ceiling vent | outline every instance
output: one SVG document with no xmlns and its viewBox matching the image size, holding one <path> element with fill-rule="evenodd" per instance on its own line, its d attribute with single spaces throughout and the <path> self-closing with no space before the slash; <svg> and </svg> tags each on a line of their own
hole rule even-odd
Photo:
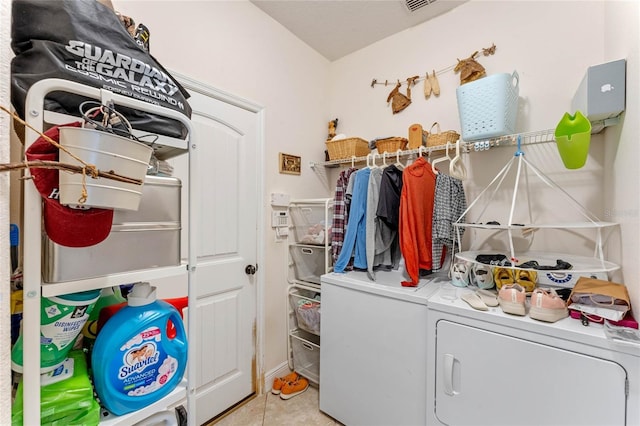
<svg viewBox="0 0 640 426">
<path fill-rule="evenodd" d="M 419 9 L 425 6 L 427 6 L 435 2 L 437 0 L 404 0 L 405 4 L 405 5 L 410 12 L 414 12 Z"/>
</svg>

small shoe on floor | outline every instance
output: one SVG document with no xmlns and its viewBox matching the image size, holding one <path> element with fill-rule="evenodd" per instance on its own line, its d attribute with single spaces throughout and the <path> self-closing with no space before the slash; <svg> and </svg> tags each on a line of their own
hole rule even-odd
<svg viewBox="0 0 640 426">
<path fill-rule="evenodd" d="M 272 387 L 272 391 L 271 389 L 272 394 L 276 395 L 280 394 L 283 386 L 287 383 L 295 381 L 300 377 L 299 374 L 294 371 L 283 377 L 279 377 L 275 378 Z"/>
<path fill-rule="evenodd" d="M 493 291 L 484 289 L 480 289 L 476 291 L 476 293 L 480 299 L 484 302 L 484 304 L 490 307 L 495 307 L 499 305 L 497 294 Z"/>
<path fill-rule="evenodd" d="M 498 294 L 498 298 L 500 306 L 503 312 L 515 315 L 524 316 L 526 312 L 525 307 L 526 292 L 522 286 L 518 284 L 509 284 L 502 286 Z"/>
<path fill-rule="evenodd" d="M 300 376 L 297 380 L 291 382 L 285 383 L 282 387 L 280 395 L 280 399 L 286 400 L 291 398 L 307 390 L 309 386 L 309 383 L 307 379 Z"/>
<path fill-rule="evenodd" d="M 537 288 L 532 293 L 530 302 L 531 304 L 529 315 L 531 318 L 547 322 L 555 322 L 568 316 L 568 310 L 564 301 L 560 296 L 558 296 L 555 290 L 550 288 L 549 289 Z"/>
<path fill-rule="evenodd" d="M 489 310 L 487 306 L 479 296 L 474 292 L 466 292 L 461 295 L 461 299 L 468 303 L 472 307 L 477 310 L 485 311 Z"/>
</svg>

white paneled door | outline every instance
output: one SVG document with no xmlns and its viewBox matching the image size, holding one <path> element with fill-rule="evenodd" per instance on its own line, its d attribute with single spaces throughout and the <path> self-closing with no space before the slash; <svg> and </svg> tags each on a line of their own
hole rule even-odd
<svg viewBox="0 0 640 426">
<path fill-rule="evenodd" d="M 258 164 L 260 137 L 260 118 L 255 111 L 195 91 L 186 84 L 191 96 L 189 102 L 193 110 L 192 119 L 197 146 L 193 152 L 196 158 L 197 175 L 195 209 L 193 233 L 196 239 L 197 263 L 196 267 L 197 303 L 195 311 L 197 326 L 195 346 L 196 358 L 189 361 L 196 363 L 197 389 L 196 424 L 203 423 L 255 392 L 254 374 L 257 283 L 255 270 L 257 259 L 257 215 L 259 202 L 258 183 Z"/>
</svg>

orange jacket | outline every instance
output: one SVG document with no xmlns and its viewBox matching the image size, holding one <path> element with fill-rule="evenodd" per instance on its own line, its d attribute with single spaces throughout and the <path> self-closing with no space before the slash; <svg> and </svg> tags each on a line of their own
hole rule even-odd
<svg viewBox="0 0 640 426">
<path fill-rule="evenodd" d="M 432 267 L 432 224 L 436 178 L 431 165 L 424 158 L 420 157 L 403 171 L 403 185 L 400 204 L 399 235 L 400 248 L 405 261 L 405 266 L 411 281 L 403 281 L 402 286 L 417 286 L 419 279 L 419 273 L 421 269 L 430 271 Z"/>
</svg>

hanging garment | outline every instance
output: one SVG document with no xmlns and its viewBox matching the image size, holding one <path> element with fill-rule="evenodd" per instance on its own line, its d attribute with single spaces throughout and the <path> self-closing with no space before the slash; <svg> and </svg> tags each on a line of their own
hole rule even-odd
<svg viewBox="0 0 640 426">
<path fill-rule="evenodd" d="M 405 260 L 405 266 L 411 281 L 403 281 L 401 285 L 410 287 L 417 286 L 421 272 L 430 273 L 432 269 L 432 226 L 436 175 L 433 171 L 431 165 L 421 156 L 403 171 L 403 186 L 401 195 L 399 227 L 399 238 L 402 254 Z"/>
<path fill-rule="evenodd" d="M 375 280 L 374 267 L 379 265 L 383 260 L 375 254 L 380 251 L 376 245 L 377 235 L 380 230 L 376 213 L 380 191 L 380 184 L 383 172 L 383 169 L 378 167 L 371 170 L 368 186 L 366 218 L 366 230 L 367 228 L 366 238 L 367 274 L 370 280 Z"/>
<path fill-rule="evenodd" d="M 388 96 L 387 103 L 391 101 L 392 105 L 392 110 L 393 114 L 399 113 L 411 104 L 411 93 L 409 87 L 407 91 L 407 96 L 399 92 L 399 88 L 401 87 L 401 83 L 399 81 L 392 91 Z"/>
<path fill-rule="evenodd" d="M 351 208 L 342 249 L 334 266 L 334 272 L 343 273 L 352 256 L 354 259 L 353 264 L 355 268 L 367 269 L 366 250 L 366 212 L 368 189 L 368 185 L 371 169 L 365 168 L 355 173 L 353 185 L 353 195 L 351 204 Z"/>
<path fill-rule="evenodd" d="M 381 179 L 379 197 L 376 214 L 378 220 L 377 224 L 379 232 L 376 232 L 376 253 L 382 257 L 380 266 L 389 269 L 398 269 L 401 256 L 398 234 L 398 228 L 400 201 L 402 189 L 402 171 L 394 165 L 392 165 L 384 169 Z"/>
<path fill-rule="evenodd" d="M 348 215 L 346 193 L 351 174 L 357 170 L 354 168 L 348 168 L 348 169 L 341 171 L 337 181 L 334 199 L 334 209 L 332 223 L 331 244 L 333 264 L 336 262 L 343 245 L 345 231 L 348 221 Z"/>
<path fill-rule="evenodd" d="M 433 259 L 433 272 L 439 271 L 443 264 L 447 251 L 452 254 L 456 240 L 455 231 L 453 225 L 461 216 L 465 211 L 467 207 L 466 199 L 462 182 L 458 179 L 442 173 L 439 173 L 436 178 L 432 231 Z M 462 227 L 460 236 L 463 235 L 464 229 Z"/>
</svg>

